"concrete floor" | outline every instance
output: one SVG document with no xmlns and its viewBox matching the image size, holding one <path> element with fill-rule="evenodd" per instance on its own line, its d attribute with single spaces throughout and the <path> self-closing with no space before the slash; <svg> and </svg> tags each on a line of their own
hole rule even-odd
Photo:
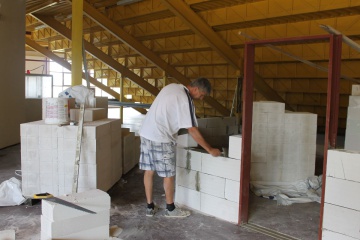
<svg viewBox="0 0 360 240">
<path fill-rule="evenodd" d="M 145 217 L 145 198 L 142 180 L 143 173 L 136 168 L 126 174 L 109 192 L 112 201 L 110 225 L 116 225 L 123 229 L 118 239 L 152 239 L 156 240 L 169 239 L 175 240 L 186 239 L 204 239 L 208 240 L 229 239 L 249 239 L 253 240 L 275 239 L 261 233 L 193 211 L 190 217 L 183 219 L 168 219 L 163 216 L 163 209 L 165 205 L 164 192 L 162 188 L 162 182 L 159 176 L 155 178 L 154 200 L 162 209 L 152 218 Z M 319 203 L 295 204 L 288 206 L 278 206 L 276 201 L 261 198 L 251 195 L 250 202 L 250 217 L 249 222 L 289 235 L 295 238 L 308 240 L 317 238 L 319 218 Z M 40 226 L 41 203 L 30 206 L 24 205 L 9 207 L 0 207 L 0 230 L 16 230 L 16 240 L 36 240 L 40 239 L 41 224 Z M 21 169 L 20 144 L 0 150 L 0 183 L 12 177 L 21 178 L 14 174 L 15 170 Z"/>
</svg>

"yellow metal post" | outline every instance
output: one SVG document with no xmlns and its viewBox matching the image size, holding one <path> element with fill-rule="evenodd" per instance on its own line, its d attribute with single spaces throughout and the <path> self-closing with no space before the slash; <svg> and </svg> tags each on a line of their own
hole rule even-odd
<svg viewBox="0 0 360 240">
<path fill-rule="evenodd" d="M 83 33 L 83 0 L 75 0 L 77 1 L 72 1 L 72 70 L 71 68 L 72 76 L 72 86 L 78 85 L 82 85 L 82 55 Z"/>
</svg>

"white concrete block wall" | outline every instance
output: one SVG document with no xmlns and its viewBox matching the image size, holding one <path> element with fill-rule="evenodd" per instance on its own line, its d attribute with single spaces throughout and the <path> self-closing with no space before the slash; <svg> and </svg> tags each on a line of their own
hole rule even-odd
<svg viewBox="0 0 360 240">
<path fill-rule="evenodd" d="M 121 126 L 121 122 L 119 122 L 120 128 L 120 130 L 116 130 L 116 125 L 115 127 L 111 126 L 111 129 L 115 128 L 112 132 L 111 135 L 111 169 L 112 167 L 111 174 L 111 182 L 115 183 L 115 182 L 119 181 L 122 175 L 123 170 L 122 167 L 122 147 Z"/>
<path fill-rule="evenodd" d="M 181 205 L 191 208 L 195 210 L 201 211 L 200 207 L 201 201 L 200 194 L 202 194 L 198 191 L 184 187 L 180 185 L 176 185 L 175 198 L 175 202 L 180 204 Z"/>
<path fill-rule="evenodd" d="M 360 222 L 360 205 L 358 200 L 360 196 L 358 190 L 360 187 L 360 179 L 359 175 L 360 167 L 360 152 L 344 150 L 328 150 L 325 196 L 324 202 L 323 227 L 323 240 L 338 239 L 360 239 L 360 234 L 359 230 Z"/>
<path fill-rule="evenodd" d="M 254 102 L 253 111 L 252 142 L 252 158 L 251 181 L 281 182 L 289 182 L 306 179 L 306 178 L 314 175 L 315 166 L 316 134 L 317 118 L 316 114 L 285 112 L 284 104 L 276 102 Z"/>
<path fill-rule="evenodd" d="M 203 153 L 199 151 L 188 150 L 183 148 L 177 148 L 176 158 L 177 162 L 177 166 L 180 167 L 197 171 L 201 171 L 201 164 L 202 155 Z"/>
<path fill-rule="evenodd" d="M 213 196 L 208 194 L 202 193 L 201 194 L 201 212 L 214 216 L 218 218 L 226 220 L 230 222 L 237 223 L 238 221 L 238 212 L 239 210 L 238 203 L 226 200 L 226 199 Z"/>
<path fill-rule="evenodd" d="M 349 98 L 349 105 L 348 110 L 346 127 L 345 140 L 345 144 L 344 148 L 348 150 L 351 150 L 360 151 L 360 98 L 359 89 L 358 91 L 360 85 L 353 85 L 353 89 L 352 94 Z"/>
<path fill-rule="evenodd" d="M 34 122 L 21 124 L 21 151 L 23 179 L 23 185 L 22 190 L 24 196 L 29 196 L 41 192 L 50 192 L 56 196 L 67 193 L 71 193 L 76 149 L 77 126 L 61 126 L 45 124 L 43 120 Z M 119 180 L 122 174 L 121 167 L 118 171 L 118 167 L 122 165 L 122 159 L 119 148 L 114 150 L 116 146 L 112 143 L 119 143 L 121 140 L 121 124 L 119 119 L 106 119 L 93 122 L 84 123 L 82 144 L 79 184 L 79 188 L 83 190 L 97 188 L 107 191 L 115 182 Z"/>
<path fill-rule="evenodd" d="M 324 204 L 323 225 L 323 229 L 343 235 L 357 239 L 360 239 L 359 224 L 360 212 L 350 209 L 326 203 Z M 324 240 L 328 240 L 326 239 L 322 238 Z"/>
<path fill-rule="evenodd" d="M 360 96 L 360 85 L 353 84 L 352 87 L 352 94 L 350 95 L 359 96 Z"/>
<path fill-rule="evenodd" d="M 331 240 L 356 240 L 356 238 L 354 238 L 347 236 L 343 234 L 341 234 L 326 230 L 327 229 L 323 229 L 322 234 L 322 239 Z"/>
<path fill-rule="evenodd" d="M 327 169 L 327 176 L 339 179 L 342 179 L 350 181 L 360 182 L 360 173 L 359 175 L 360 169 L 360 156 L 359 152 L 344 150 L 328 150 Z"/>
<path fill-rule="evenodd" d="M 284 113 L 285 111 L 285 105 L 284 103 L 269 101 L 262 101 L 258 102 L 254 102 L 253 105 L 253 112 L 264 113 Z"/>
<path fill-rule="evenodd" d="M 240 177 L 240 160 L 222 157 L 212 157 L 211 155 L 197 151 L 177 148 L 177 169 L 176 182 L 175 199 L 176 203 L 187 206 L 188 207 L 230 222 L 237 222 L 238 218 L 239 183 Z"/>
<path fill-rule="evenodd" d="M 222 117 L 224 118 L 216 117 L 210 118 L 203 118 L 197 119 L 198 123 L 198 127 L 200 132 L 206 139 L 209 144 L 216 147 L 227 147 L 228 141 L 228 136 L 231 135 L 238 134 L 239 132 L 238 125 L 236 117 Z"/>
<path fill-rule="evenodd" d="M 242 136 L 240 135 L 234 135 L 229 137 L 229 141 L 228 156 L 229 158 L 240 159 L 241 159 L 242 140 Z"/>
<path fill-rule="evenodd" d="M 178 167 L 176 169 L 176 174 L 177 176 L 176 180 L 176 184 L 187 188 L 190 189 L 199 191 L 199 172 L 197 171 L 192 170 Z"/>
<path fill-rule="evenodd" d="M 360 202 L 359 200 L 360 196 L 360 192 L 356 190 L 358 190 L 360 186 L 360 183 L 346 180 L 329 177 L 326 181 L 326 189 L 327 187 L 325 198 L 325 202 L 335 205 L 341 206 L 347 208 L 353 209 L 360 212 Z"/>
<path fill-rule="evenodd" d="M 358 107 L 360 104 L 360 96 L 356 96 L 352 95 L 350 96 L 349 97 L 349 107 Z"/>
<path fill-rule="evenodd" d="M 192 137 L 190 134 L 181 134 L 183 135 L 179 135 L 177 139 L 177 145 L 180 147 L 197 147 L 198 144 L 197 143 Z"/>
<path fill-rule="evenodd" d="M 133 132 L 129 132 L 126 136 L 123 137 L 123 174 L 125 174 L 131 170 L 134 166 L 134 156 L 134 139 L 135 135 Z"/>
<path fill-rule="evenodd" d="M 199 172 L 198 177 L 198 182 L 196 186 L 199 186 L 199 191 L 210 195 L 222 198 L 225 198 L 225 183 L 226 179 L 225 178 L 212 175 Z"/>
<path fill-rule="evenodd" d="M 239 159 L 235 159 L 223 157 L 214 157 L 209 154 L 204 153 L 202 156 L 202 165 L 201 172 L 208 174 L 225 178 L 237 181 L 238 180 L 240 179 L 240 161 Z"/>
<path fill-rule="evenodd" d="M 226 199 L 233 202 L 239 203 L 240 189 L 240 178 L 239 181 L 234 181 L 229 179 L 225 179 L 225 199 Z"/>
</svg>

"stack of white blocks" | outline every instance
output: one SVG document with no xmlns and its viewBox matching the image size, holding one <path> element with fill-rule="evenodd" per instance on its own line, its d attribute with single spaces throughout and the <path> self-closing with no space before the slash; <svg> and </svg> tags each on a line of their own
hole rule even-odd
<svg viewBox="0 0 360 240">
<path fill-rule="evenodd" d="M 123 144 L 123 174 L 127 173 L 132 169 L 139 163 L 140 153 L 140 138 L 139 136 L 135 136 L 135 132 L 130 132 L 130 128 L 123 128 L 122 132 Z"/>
<path fill-rule="evenodd" d="M 314 175 L 315 171 L 316 140 L 317 122 L 317 115 L 309 113 L 285 112 L 285 107 L 284 103 L 265 101 L 263 102 L 254 102 L 253 109 L 252 139 L 251 176 L 251 181 L 278 182 L 291 182 L 299 180 L 303 180 Z"/>
<path fill-rule="evenodd" d="M 344 148 L 348 150 L 353 150 L 360 151 L 360 85 L 353 85 L 352 88 L 352 94 L 349 98 L 349 104 L 347 116 L 346 134 L 345 137 L 345 146 Z"/>
<path fill-rule="evenodd" d="M 188 150 L 181 148 L 177 148 L 177 170 L 175 200 L 178 204 L 183 205 L 209 215 L 231 222 L 238 223 L 240 177 L 240 160 L 223 157 L 213 157 L 209 154 L 198 151 Z"/>
<path fill-rule="evenodd" d="M 360 185 L 360 152 L 344 150 L 328 150 L 325 194 L 324 205 L 322 239 L 325 240 L 333 240 L 344 239 L 349 240 L 360 239 L 360 233 L 359 229 L 360 223 L 360 191 L 359 193 Z"/>
<path fill-rule="evenodd" d="M 62 126 L 45 124 L 43 120 L 34 122 L 21 124 L 21 148 L 22 192 L 24 196 L 31 196 L 38 193 L 45 192 L 49 192 L 56 196 L 71 193 L 73 180 L 76 151 L 77 134 L 78 126 Z M 78 183 L 78 192 L 94 189 L 100 189 L 106 191 L 121 178 L 122 173 L 121 138 L 121 121 L 118 119 L 105 119 L 92 122 L 84 123 Z"/>
<path fill-rule="evenodd" d="M 102 240 L 109 239 L 110 209 L 110 196 L 105 192 L 96 189 L 84 192 L 73 194 L 58 198 L 95 212 L 95 214 L 89 213 L 49 201 L 45 200 L 42 200 L 41 231 L 41 240 L 62 239 Z"/>
</svg>

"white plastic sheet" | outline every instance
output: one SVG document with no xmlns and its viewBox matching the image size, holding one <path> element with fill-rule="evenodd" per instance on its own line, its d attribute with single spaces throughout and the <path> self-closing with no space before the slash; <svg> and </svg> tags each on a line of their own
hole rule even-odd
<svg viewBox="0 0 360 240">
<path fill-rule="evenodd" d="M 277 200 L 278 205 L 290 205 L 293 203 L 304 203 L 316 201 L 316 202 L 320 202 L 321 198 L 322 175 L 310 177 L 305 180 L 301 180 L 294 182 L 287 183 L 281 182 L 263 182 L 255 181 L 251 182 L 250 186 L 252 191 L 255 195 L 270 199 Z"/>
<path fill-rule="evenodd" d="M 95 107 L 95 98 L 94 91 L 82 85 L 78 85 L 66 89 L 63 91 L 59 93 L 58 97 L 61 98 L 75 98 L 75 103 L 78 108 L 79 108 L 81 103 L 84 103 L 86 108 L 91 108 Z"/>
<path fill-rule="evenodd" d="M 0 206 L 13 206 L 22 204 L 26 199 L 23 196 L 21 192 L 21 181 L 13 177 L 8 180 L 5 181 L 0 184 Z"/>
</svg>

